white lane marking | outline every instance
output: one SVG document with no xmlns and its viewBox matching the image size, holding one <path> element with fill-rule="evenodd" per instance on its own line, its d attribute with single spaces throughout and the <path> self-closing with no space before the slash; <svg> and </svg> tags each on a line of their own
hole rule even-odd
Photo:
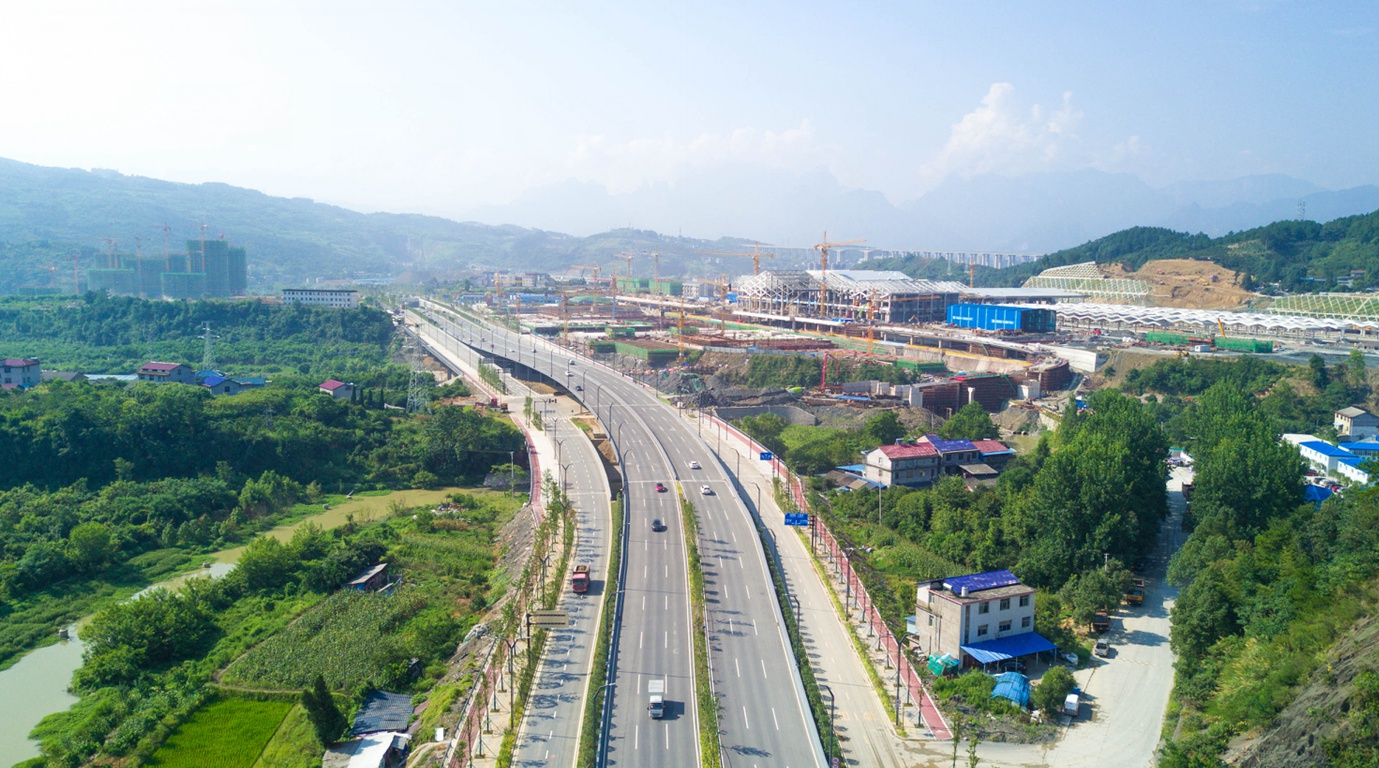
<svg viewBox="0 0 1379 768">
<path fill-rule="evenodd" d="M 743 713 L 744 723 L 746 730 L 750 730 L 750 724 L 748 718 L 747 711 L 744 705 L 742 708 Z"/>
<path fill-rule="evenodd" d="M 668 565 L 667 563 L 664 567 L 665 574 L 665 578 L 668 579 Z"/>
<path fill-rule="evenodd" d="M 740 666 L 739 661 L 735 656 L 734 661 L 737 677 L 741 678 Z"/>
<path fill-rule="evenodd" d="M 763 675 L 764 678 L 769 678 L 764 662 L 764 659 L 760 659 Z"/>
<path fill-rule="evenodd" d="M 644 611 L 646 607 L 646 595 L 644 594 L 642 598 L 642 610 Z"/>
<path fill-rule="evenodd" d="M 668 610 L 668 594 L 663 596 L 663 610 Z"/>
<path fill-rule="evenodd" d="M 748 600 L 752 599 L 751 598 L 750 589 L 745 583 L 744 585 L 744 591 L 746 592 Z"/>
<path fill-rule="evenodd" d="M 639 748 L 639 726 L 634 726 L 634 750 Z"/>
<path fill-rule="evenodd" d="M 663 648 L 668 648 L 668 631 L 664 633 L 663 644 Z"/>
<path fill-rule="evenodd" d="M 644 634 L 643 632 L 639 632 L 639 649 L 643 647 Z"/>
<path fill-rule="evenodd" d="M 664 729 L 665 739 L 665 747 L 668 751 L 670 749 L 669 732 L 669 725 L 667 722 Z"/>
<path fill-rule="evenodd" d="M 733 539 L 735 543 L 737 542 L 737 538 L 735 532 L 730 530 L 730 532 L 732 535 Z"/>
<path fill-rule="evenodd" d="M 779 723 L 776 714 L 774 707 L 771 707 L 772 714 L 776 729 L 779 731 L 780 729 Z"/>
</svg>

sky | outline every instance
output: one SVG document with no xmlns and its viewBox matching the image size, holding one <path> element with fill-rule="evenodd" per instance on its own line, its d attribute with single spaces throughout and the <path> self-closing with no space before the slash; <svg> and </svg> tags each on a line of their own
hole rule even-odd
<svg viewBox="0 0 1379 768">
<path fill-rule="evenodd" d="M 1152 185 L 1282 173 L 1334 189 L 1379 181 L 1379 6 L 1372 2 L 1211 1 L 1136 3 L 1021 1 L 607 3 L 603 2 L 148 2 L 141 0 L 0 0 L 0 157 L 49 166 L 96 168 L 183 182 L 215 181 L 371 211 L 422 212 L 461 218 L 468 209 L 511 202 L 528 190 L 572 179 L 598 183 L 617 195 L 724 167 L 766 168 L 804 174 L 826 168 L 844 187 L 879 191 L 894 203 L 915 199 L 950 177 L 1088 169 L 1132 173 Z"/>
</svg>

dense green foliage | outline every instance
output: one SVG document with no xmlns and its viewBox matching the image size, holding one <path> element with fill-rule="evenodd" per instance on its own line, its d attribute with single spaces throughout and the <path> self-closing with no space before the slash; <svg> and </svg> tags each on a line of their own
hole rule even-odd
<svg viewBox="0 0 1379 768">
<path fill-rule="evenodd" d="M 1366 670 L 1356 677 L 1355 684 L 1357 693 L 1356 704 L 1347 715 L 1346 733 L 1325 743 L 1324 750 L 1327 758 L 1335 768 L 1363 768 L 1379 764 L 1379 674 L 1372 670 Z"/>
<path fill-rule="evenodd" d="M 1354 279 L 1354 290 L 1379 287 L 1379 212 L 1336 219 L 1324 224 L 1311 221 L 1289 220 L 1215 238 L 1152 227 L 1133 227 L 1075 247 L 1052 253 L 1028 264 L 998 270 L 979 267 L 975 272 L 976 283 L 985 286 L 1018 286 L 1033 275 L 1050 268 L 1091 261 L 1122 264 L 1135 271 L 1149 261 L 1161 259 L 1185 259 L 1208 260 L 1243 274 L 1242 286 L 1256 291 L 1277 283 L 1282 290 L 1292 292 L 1348 290 L 1337 282 L 1337 278 L 1350 278 L 1353 270 L 1364 272 Z M 912 257 L 879 261 L 874 269 L 899 269 L 919 278 L 943 279 L 953 268 L 940 261 Z"/>
<path fill-rule="evenodd" d="M 816 387 L 820 382 L 824 361 L 822 357 L 798 355 L 754 355 L 748 362 L 746 372 L 725 371 L 723 375 L 730 383 L 752 387 Z M 830 356 L 827 360 L 827 381 L 831 384 L 859 381 L 878 380 L 894 383 L 908 383 L 915 377 L 911 371 L 891 364 L 856 358 Z"/>
<path fill-rule="evenodd" d="M 804 474 L 819 474 L 837 466 L 859 463 L 859 451 L 870 450 L 880 445 L 891 443 L 905 435 L 906 431 L 894 412 L 884 411 L 869 418 L 858 429 L 843 429 L 790 425 L 780 416 L 769 413 L 743 418 L 736 423 L 745 432 L 777 454 L 789 464 L 794 471 Z"/>
<path fill-rule="evenodd" d="M 212 326 L 216 364 L 233 375 L 308 375 L 374 383 L 373 375 L 385 365 L 393 330 L 391 317 L 383 310 L 366 306 L 351 310 L 268 304 L 256 301 L 151 301 L 89 293 L 81 297 L 0 300 L 0 337 L 7 341 L 6 355 L 39 357 L 45 369 L 80 371 L 86 373 L 132 373 L 149 360 L 185 362 L 197 368 L 203 357 L 205 324 Z M 397 372 L 388 372 L 394 377 L 389 386 L 398 387 Z"/>
<path fill-rule="evenodd" d="M 940 428 L 938 434 L 945 439 L 967 439 L 971 440 L 994 439 L 998 436 L 998 430 L 983 406 L 973 400 L 961 408 L 947 421 Z"/>
<path fill-rule="evenodd" d="M 935 679 L 932 683 L 932 691 L 939 700 L 951 706 L 959 704 L 972 711 L 993 715 L 1013 715 L 1021 713 L 1019 705 L 1003 697 L 993 698 L 992 695 L 996 681 L 994 677 L 982 671 L 973 669 L 959 675 L 949 675 Z"/>
<path fill-rule="evenodd" d="M 1049 715 L 1054 715 L 1061 712 L 1066 698 L 1075 686 L 1075 681 L 1070 671 L 1061 664 L 1055 664 L 1046 670 L 1040 680 L 1039 685 L 1033 687 L 1031 691 L 1031 706 L 1044 712 Z"/>
<path fill-rule="evenodd" d="M 1295 449 L 1278 441 L 1279 423 L 1265 406 L 1273 395 L 1254 398 L 1226 379 L 1205 390 L 1179 418 L 1192 443 L 1196 469 L 1195 490 L 1188 520 L 1194 531 L 1172 561 L 1168 577 L 1182 589 L 1173 609 L 1172 645 L 1177 656 L 1175 697 L 1181 708 L 1180 736 L 1166 746 L 1161 764 L 1172 767 L 1214 765 L 1232 735 L 1267 725 L 1289 700 L 1294 686 L 1308 677 L 1326 648 L 1373 604 L 1368 584 L 1379 572 L 1379 491 L 1354 489 L 1321 505 L 1302 505 L 1303 464 Z"/>
<path fill-rule="evenodd" d="M 343 734 L 347 723 L 339 709 L 322 674 L 318 674 L 310 687 L 301 692 L 301 705 L 309 718 L 318 741 L 325 745 L 331 744 Z"/>
</svg>

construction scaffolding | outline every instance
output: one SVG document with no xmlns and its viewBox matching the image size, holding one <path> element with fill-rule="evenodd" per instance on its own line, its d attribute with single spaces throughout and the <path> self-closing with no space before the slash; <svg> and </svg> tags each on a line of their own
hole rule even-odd
<svg viewBox="0 0 1379 768">
<path fill-rule="evenodd" d="M 869 320 L 880 323 L 914 323 L 943 322 L 947 305 L 955 303 L 967 287 L 957 282 L 914 279 L 900 272 L 860 270 L 798 271 L 767 271 L 739 280 L 738 301 L 744 311 L 765 313 L 781 316 L 860 321 Z"/>
<path fill-rule="evenodd" d="M 1277 299 L 1266 309 L 1267 313 L 1374 322 L 1379 320 L 1379 296 L 1372 294 L 1347 294 L 1325 293 L 1285 296 Z"/>
<path fill-rule="evenodd" d="M 1145 304 L 1148 300 L 1151 290 L 1150 284 L 1138 280 L 1105 278 L 1098 269 L 1095 261 L 1050 268 L 1030 278 L 1022 285 L 1026 288 L 1042 288 L 1077 292 L 1090 297 Z"/>
</svg>

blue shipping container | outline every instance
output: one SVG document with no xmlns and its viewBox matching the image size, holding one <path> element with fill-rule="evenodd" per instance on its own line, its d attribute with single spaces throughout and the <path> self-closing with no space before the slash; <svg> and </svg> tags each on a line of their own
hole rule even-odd
<svg viewBox="0 0 1379 768">
<path fill-rule="evenodd" d="M 994 331 L 1019 331 L 1037 333 L 1055 331 L 1056 315 L 1052 309 L 1030 309 L 998 305 L 970 304 L 952 304 L 947 309 L 947 323 L 959 327 L 980 329 Z"/>
</svg>

